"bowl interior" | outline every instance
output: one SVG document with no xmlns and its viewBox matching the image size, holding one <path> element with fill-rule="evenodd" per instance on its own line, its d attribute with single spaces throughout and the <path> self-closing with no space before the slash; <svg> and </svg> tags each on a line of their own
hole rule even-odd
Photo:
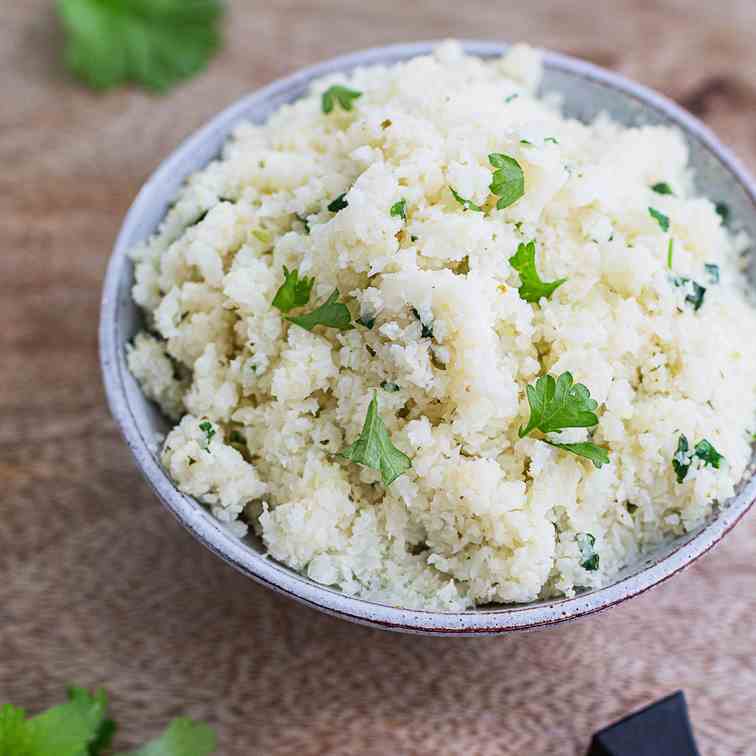
<svg viewBox="0 0 756 756">
<path fill-rule="evenodd" d="M 711 523 L 647 553 L 641 562 L 627 566 L 611 586 L 581 594 L 575 598 L 513 606 L 484 607 L 462 613 L 404 611 L 341 595 L 265 558 L 263 545 L 253 536 L 242 542 L 229 535 L 201 505 L 178 492 L 159 465 L 157 436 L 171 428 L 153 404 L 146 400 L 124 364 L 125 347 L 141 328 L 141 316 L 130 295 L 134 270 L 125 253 L 136 243 L 149 237 L 156 229 L 185 179 L 218 156 L 231 130 L 241 121 L 264 122 L 273 111 L 305 94 L 312 79 L 334 71 L 378 63 L 391 63 L 429 52 L 433 42 L 371 50 L 346 56 L 305 70 L 253 94 L 220 114 L 165 161 L 144 187 L 127 216 L 110 265 L 104 294 L 101 328 L 102 361 L 110 405 L 144 474 L 171 511 L 207 546 L 246 573 L 298 599 L 350 619 L 393 628 L 426 632 L 491 632 L 536 627 L 602 609 L 667 578 L 712 545 L 745 513 L 756 492 L 756 480 L 742 485 L 737 497 L 719 507 Z M 625 125 L 663 124 L 681 127 L 688 144 L 699 192 L 730 207 L 733 225 L 756 239 L 756 217 L 753 188 L 744 172 L 696 121 L 659 96 L 593 66 L 547 52 L 542 92 L 559 94 L 566 115 L 588 122 L 604 111 Z M 468 52 L 485 57 L 500 55 L 507 45 L 471 42 L 464 44 Z M 753 258 L 748 275 L 754 280 Z"/>
</svg>

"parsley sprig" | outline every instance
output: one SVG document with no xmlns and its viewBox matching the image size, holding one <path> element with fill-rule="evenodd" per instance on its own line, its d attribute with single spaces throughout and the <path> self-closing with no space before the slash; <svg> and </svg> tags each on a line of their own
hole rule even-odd
<svg viewBox="0 0 756 756">
<path fill-rule="evenodd" d="M 309 302 L 311 291 L 315 280 L 313 276 L 309 278 L 305 276 L 300 279 L 298 270 L 289 271 L 286 266 L 283 266 L 284 277 L 284 281 L 278 290 L 271 304 L 282 312 L 287 313 L 293 308 L 303 306 Z"/>
<path fill-rule="evenodd" d="M 346 304 L 338 301 L 340 296 L 338 289 L 335 289 L 325 302 L 310 312 L 299 316 L 286 316 L 287 320 L 309 331 L 319 325 L 345 331 L 354 328 L 350 312 Z"/>
<path fill-rule="evenodd" d="M 484 212 L 482 207 L 474 203 L 470 200 L 463 197 L 451 186 L 449 188 L 454 198 L 462 207 L 464 212 L 470 210 L 476 212 Z"/>
<path fill-rule="evenodd" d="M 557 288 L 566 282 L 567 278 L 561 278 L 552 282 L 546 282 L 541 279 L 536 267 L 535 258 L 536 249 L 534 239 L 526 244 L 520 243 L 514 256 L 509 258 L 509 263 L 520 275 L 521 284 L 518 290 L 521 298 L 529 303 L 538 303 L 542 297 L 549 298 Z"/>
<path fill-rule="evenodd" d="M 397 478 L 411 468 L 411 459 L 392 444 L 387 430 L 378 412 L 377 391 L 373 391 L 373 397 L 368 408 L 361 434 L 355 442 L 340 452 L 339 456 L 356 463 L 364 465 L 380 472 L 383 483 L 387 487 Z"/>
<path fill-rule="evenodd" d="M 670 226 L 670 221 L 668 216 L 663 213 L 652 207 L 649 207 L 648 209 L 650 216 L 656 220 L 662 231 L 667 232 Z"/>
<path fill-rule="evenodd" d="M 568 372 L 564 372 L 556 379 L 550 375 L 541 376 L 534 385 L 527 385 L 526 390 L 531 415 L 527 425 L 519 429 L 518 434 L 521 439 L 537 429 L 543 433 L 560 432 L 564 429 L 590 427 L 598 425 L 598 418 L 594 411 L 598 406 L 597 402 L 591 398 L 588 388 L 582 384 L 574 384 L 573 376 Z M 598 468 L 609 463 L 608 450 L 591 442 L 569 443 L 560 443 L 542 439 L 552 446 L 588 459 Z"/>
<path fill-rule="evenodd" d="M 406 199 L 401 199 L 392 205 L 390 209 L 390 216 L 395 217 L 399 217 L 406 222 L 407 217 L 406 210 Z"/>
<path fill-rule="evenodd" d="M 524 174 L 520 165 L 515 159 L 507 155 L 499 153 L 492 153 L 488 156 L 490 164 L 495 168 L 490 186 L 490 191 L 499 198 L 496 205 L 497 209 L 503 209 L 511 205 L 523 196 L 525 187 Z"/>
<path fill-rule="evenodd" d="M 707 439 L 703 439 L 696 444 L 692 452 L 690 450 L 689 442 L 685 434 L 680 434 L 678 441 L 677 450 L 672 460 L 672 464 L 678 484 L 682 483 L 686 477 L 691 466 L 694 457 L 699 459 L 707 466 L 719 469 L 721 463 L 724 458 Z"/>
<path fill-rule="evenodd" d="M 335 103 L 338 103 L 343 110 L 347 111 L 351 111 L 353 107 L 353 101 L 362 96 L 362 92 L 348 88 L 342 85 L 332 85 L 321 95 L 321 106 L 323 114 L 330 114 L 334 109 Z"/>
<path fill-rule="evenodd" d="M 581 558 L 580 566 L 587 571 L 596 571 L 599 567 L 599 555 L 595 549 L 595 537 L 590 533 L 577 533 L 576 540 L 580 552 Z"/>
<path fill-rule="evenodd" d="M 226 5 L 220 0 L 160 0 L 58 0 L 57 9 L 66 33 L 65 61 L 68 68 L 88 85 L 97 89 L 106 89 L 128 82 L 134 82 L 157 92 L 164 92 L 179 82 L 201 71 L 221 44 L 220 22 Z"/>
<path fill-rule="evenodd" d="M 92 695 L 85 689 L 73 687 L 68 690 L 68 701 L 30 718 L 23 709 L 7 704 L 0 707 L 0 754 L 11 756 L 101 756 L 109 751 L 116 729 L 115 723 L 107 717 L 107 697 L 103 690 Z M 136 751 L 122 752 L 117 756 L 208 756 L 216 751 L 216 737 L 207 725 L 184 718 L 175 718 L 162 735 Z"/>
</svg>

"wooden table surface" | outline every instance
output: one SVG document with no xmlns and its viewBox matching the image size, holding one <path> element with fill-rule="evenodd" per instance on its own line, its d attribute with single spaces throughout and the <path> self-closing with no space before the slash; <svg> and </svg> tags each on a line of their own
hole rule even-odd
<svg viewBox="0 0 756 756">
<path fill-rule="evenodd" d="M 674 689 L 684 688 L 703 755 L 756 754 L 756 580 L 756 515 L 750 514 L 719 548 L 674 580 L 604 615 L 549 631 L 496 639 L 438 639 L 387 634 L 347 624 L 294 604 L 241 577 L 192 540 L 159 505 L 139 475 L 105 405 L 98 366 L 96 332 L 101 281 L 112 244 L 130 200 L 164 155 L 215 112 L 251 90 L 299 67 L 345 51 L 397 41 L 454 36 L 526 40 L 588 58 L 661 90 L 703 117 L 751 168 L 756 168 L 756 22 L 753 0 L 609 0 L 597 3 L 536 0 L 520 3 L 383 0 L 238 0 L 230 3 L 226 46 L 205 74 L 161 99 L 130 89 L 97 96 L 70 80 L 60 64 L 62 38 L 47 0 L 0 0 L 0 88 L 4 94 L 0 123 L 0 539 L 0 699 L 37 710 L 61 699 L 67 682 L 108 687 L 125 745 L 137 743 L 179 712 L 206 720 L 218 731 L 221 754 L 434 754 L 584 754 L 592 730 Z"/>
</svg>

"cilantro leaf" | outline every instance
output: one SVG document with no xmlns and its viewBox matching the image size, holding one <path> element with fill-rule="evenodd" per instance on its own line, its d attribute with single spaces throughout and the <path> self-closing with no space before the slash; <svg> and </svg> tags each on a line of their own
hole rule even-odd
<svg viewBox="0 0 756 756">
<path fill-rule="evenodd" d="M 596 401 L 590 398 L 590 393 L 587 387 L 581 383 L 575 384 L 570 372 L 564 372 L 556 379 L 550 375 L 541 376 L 537 380 L 535 386 L 529 384 L 526 389 L 531 415 L 527 425 L 519 429 L 519 438 L 527 436 L 532 430 L 537 429 L 544 433 L 557 432 L 567 428 L 590 427 L 598 424 L 598 418 L 594 411 L 598 405 Z"/>
<path fill-rule="evenodd" d="M 420 322 L 421 326 L 421 338 L 433 338 L 433 324 L 424 322 L 420 314 L 416 308 L 412 306 L 411 311 L 414 317 Z"/>
<path fill-rule="evenodd" d="M 704 266 L 705 270 L 709 276 L 710 284 L 718 284 L 720 281 L 720 269 L 718 265 L 714 263 L 705 263 Z"/>
<path fill-rule="evenodd" d="M 559 143 L 557 139 L 558 138 L 552 137 L 554 136 L 544 137 L 544 144 L 548 143 L 552 143 L 556 145 L 560 144 Z"/>
<path fill-rule="evenodd" d="M 648 210 L 651 217 L 655 219 L 659 225 L 663 232 L 668 232 L 670 224 L 669 217 L 652 207 L 649 207 Z"/>
<path fill-rule="evenodd" d="M 219 0 L 164 0 L 157 2 L 150 0 L 58 0 L 57 10 L 66 33 L 65 63 L 73 73 L 91 87 L 105 89 L 131 81 L 158 92 L 164 92 L 182 80 L 202 71 L 221 43 L 220 24 L 225 4 Z"/>
<path fill-rule="evenodd" d="M 450 186 L 449 188 L 454 198 L 462 207 L 464 211 L 471 210 L 477 212 L 483 212 L 482 208 L 474 203 L 470 200 L 464 198 L 457 193 L 455 189 Z"/>
<path fill-rule="evenodd" d="M 31 742 L 23 709 L 7 704 L 0 707 L 0 754 L 18 756 L 32 756 Z"/>
<path fill-rule="evenodd" d="M 489 188 L 492 193 L 498 196 L 497 209 L 503 209 L 511 205 L 524 195 L 524 174 L 520 165 L 513 157 L 499 153 L 491 153 L 488 157 L 491 165 L 496 168 Z"/>
<path fill-rule="evenodd" d="M 724 458 L 707 439 L 703 439 L 696 444 L 691 453 L 688 440 L 684 434 L 681 434 L 678 440 L 677 448 L 672 460 L 672 465 L 679 485 L 685 480 L 694 456 L 703 461 L 704 465 L 719 469 L 721 462 Z"/>
<path fill-rule="evenodd" d="M 353 329 L 351 314 L 346 304 L 338 301 L 340 294 L 336 288 L 325 302 L 309 313 L 298 316 L 286 316 L 287 320 L 309 331 L 319 325 L 345 330 Z"/>
<path fill-rule="evenodd" d="M 196 722 L 184 717 L 172 720 L 165 732 L 161 736 L 142 747 L 121 756 L 208 756 L 216 751 L 216 739 L 213 730 L 205 724 Z"/>
<path fill-rule="evenodd" d="M 544 282 L 540 277 L 536 268 L 535 259 L 535 241 L 531 240 L 528 244 L 520 243 L 514 256 L 509 258 L 509 263 L 520 275 L 521 284 L 518 290 L 521 298 L 529 303 L 538 303 L 542 297 L 549 298 L 556 289 L 568 280 L 565 277 L 552 282 Z"/>
<path fill-rule="evenodd" d="M 389 486 L 394 480 L 408 470 L 411 466 L 411 459 L 393 445 L 383 422 L 378 413 L 377 391 L 374 391 L 367 413 L 361 434 L 355 442 L 339 453 L 339 456 L 359 464 L 364 465 L 380 472 L 385 486 Z"/>
<path fill-rule="evenodd" d="M 576 539 L 581 556 L 580 566 L 587 571 L 594 571 L 598 570 L 599 564 L 599 555 L 595 549 L 595 537 L 589 533 L 577 533 Z"/>
<path fill-rule="evenodd" d="M 651 186 L 651 190 L 661 195 L 673 195 L 674 193 L 669 184 L 665 182 L 660 182 Z"/>
<path fill-rule="evenodd" d="M 348 88 L 342 85 L 333 85 L 324 92 L 321 97 L 321 106 L 323 114 L 330 114 L 334 109 L 336 101 L 344 111 L 351 111 L 353 107 L 353 101 L 362 96 L 362 92 Z"/>
<path fill-rule="evenodd" d="M 401 217 L 405 222 L 407 218 L 406 213 L 406 199 L 402 199 L 392 205 L 390 211 L 390 215 L 393 217 Z"/>
<path fill-rule="evenodd" d="M 518 93 L 514 93 L 504 98 L 504 104 L 508 104 L 520 96 L 519 95 Z"/>
<path fill-rule="evenodd" d="M 330 202 L 327 207 L 328 211 L 336 213 L 348 206 L 348 202 L 345 198 L 347 193 L 343 193 Z"/>
<path fill-rule="evenodd" d="M 209 446 L 212 439 L 216 434 L 216 431 L 213 427 L 212 423 L 208 421 L 204 421 L 199 424 L 199 429 L 203 431 L 206 435 L 204 450 L 209 451 Z"/>
<path fill-rule="evenodd" d="M 689 303 L 693 306 L 694 311 L 699 310 L 704 301 L 706 288 L 694 281 L 686 277 L 679 276 L 672 279 L 673 283 L 676 287 L 686 287 L 690 285 L 691 291 L 685 297 L 685 301 Z"/>
<path fill-rule="evenodd" d="M 285 265 L 283 266 L 284 278 L 284 282 L 277 291 L 271 304 L 282 312 L 287 313 L 293 308 L 306 305 L 309 301 L 312 288 L 314 284 L 314 277 L 306 278 L 308 277 L 299 278 L 299 274 L 297 269 L 290 272 Z"/>
<path fill-rule="evenodd" d="M 609 457 L 608 450 L 591 442 L 567 443 L 559 443 L 551 441 L 547 439 L 542 439 L 549 445 L 588 459 L 592 462 L 598 470 L 605 464 L 609 464 Z"/>
</svg>

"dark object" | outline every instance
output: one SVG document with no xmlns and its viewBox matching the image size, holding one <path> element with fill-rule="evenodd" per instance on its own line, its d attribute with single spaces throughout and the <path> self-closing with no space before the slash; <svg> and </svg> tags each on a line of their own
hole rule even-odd
<svg viewBox="0 0 756 756">
<path fill-rule="evenodd" d="M 700 756 L 695 743 L 688 715 L 686 702 L 682 690 L 677 692 L 627 716 L 618 722 L 596 733 L 593 737 L 587 756 Z"/>
</svg>

